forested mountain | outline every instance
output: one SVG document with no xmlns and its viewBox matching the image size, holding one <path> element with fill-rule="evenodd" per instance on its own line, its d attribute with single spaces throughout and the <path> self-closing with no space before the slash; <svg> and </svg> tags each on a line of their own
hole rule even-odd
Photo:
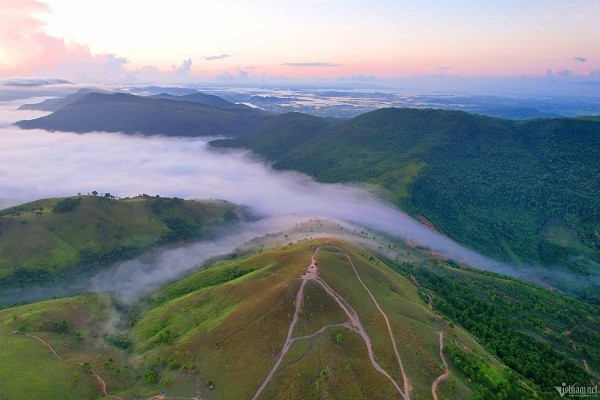
<svg viewBox="0 0 600 400">
<path fill-rule="evenodd" d="M 232 108 L 228 109 L 209 106 L 195 102 L 148 98 L 122 93 L 111 94 L 89 93 L 78 100 L 59 109 L 50 115 L 31 120 L 20 121 L 15 124 L 24 129 L 40 128 L 52 131 L 57 130 L 83 133 L 95 131 L 134 133 L 192 137 L 199 136 L 234 136 L 254 130 L 264 121 L 273 117 L 269 114 L 255 109 Z"/>
<path fill-rule="evenodd" d="M 458 111 L 430 109 L 380 109 L 345 121 L 326 119 L 299 113 L 285 113 L 277 116 L 253 109 L 221 108 L 184 101 L 145 98 L 124 94 L 102 94 L 92 93 L 46 117 L 16 123 L 21 127 L 64 130 L 77 132 L 108 131 L 179 136 L 224 135 L 232 138 L 213 142 L 214 146 L 248 148 L 272 162 L 275 168 L 302 171 L 324 182 L 366 182 L 386 189 L 386 196 L 397 205 L 455 239 L 488 255 L 519 264 L 533 263 L 565 269 L 585 275 L 597 275 L 600 255 L 600 122 L 596 117 L 539 119 L 516 121 L 480 116 Z"/>
<path fill-rule="evenodd" d="M 44 199 L 5 209 L 0 211 L 0 290 L 10 287 L 24 287 L 70 281 L 82 274 L 93 273 L 116 262 L 135 257 L 156 246 L 179 242 L 212 238 L 215 234 L 215 229 L 238 221 L 237 209 L 230 203 L 211 201 L 194 201 L 175 198 L 152 197 L 146 195 L 121 200 L 103 196 L 88 195 L 75 197 Z"/>
<path fill-rule="evenodd" d="M 385 187 L 392 201 L 414 215 L 425 218 L 446 234 L 487 254 L 514 262 L 554 265 L 584 274 L 592 274 L 600 261 L 600 122 L 594 118 L 565 118 L 512 121 L 474 115 L 459 111 L 390 108 L 373 111 L 343 122 L 333 123 L 312 121 L 314 129 L 292 129 L 298 116 L 287 114 L 280 116 L 278 126 L 266 126 L 238 138 L 213 142 L 216 147 L 246 147 L 274 162 L 274 168 L 295 170 L 307 173 L 324 182 L 367 182 Z"/>
</svg>

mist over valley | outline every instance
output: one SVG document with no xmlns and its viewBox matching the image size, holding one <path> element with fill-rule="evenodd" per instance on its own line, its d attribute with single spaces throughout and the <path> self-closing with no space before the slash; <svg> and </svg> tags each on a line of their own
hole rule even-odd
<svg viewBox="0 0 600 400">
<path fill-rule="evenodd" d="M 600 82 L 598 24 L 600 8 L 585 1 L 535 3 L 347 2 L 146 2 L 142 8 L 132 2 L 102 1 L 8 0 L 0 13 L 0 361 L 0 400 L 197 400 L 282 399 L 523 400 L 598 396 L 600 369 Z"/>
</svg>

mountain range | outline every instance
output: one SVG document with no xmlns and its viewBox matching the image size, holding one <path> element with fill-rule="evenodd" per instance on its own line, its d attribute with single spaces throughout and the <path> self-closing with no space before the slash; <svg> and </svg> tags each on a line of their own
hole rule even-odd
<svg viewBox="0 0 600 400">
<path fill-rule="evenodd" d="M 68 131 L 81 133 L 97 131 L 150 134 L 185 137 L 206 136 L 236 136 L 257 128 L 263 122 L 272 116 L 267 113 L 259 110 L 231 105 L 231 108 L 221 108 L 193 101 L 176 101 L 171 99 L 142 97 L 124 93 L 107 94 L 103 93 L 87 93 L 74 102 L 66 105 L 49 115 L 32 120 L 16 122 L 18 126 L 24 129 L 44 129 L 52 131 Z"/>
<path fill-rule="evenodd" d="M 511 121 L 469 114 L 464 112 L 428 109 L 392 109 L 373 111 L 345 121 L 335 122 L 299 114 L 284 114 L 255 131 L 239 137 L 211 142 L 214 147 L 245 147 L 270 160 L 275 168 L 302 171 L 323 182 L 365 182 L 386 189 L 383 195 L 405 210 L 459 241 L 490 255 L 518 264 L 530 263 L 555 266 L 584 274 L 596 274 L 600 258 L 600 184 L 600 125 L 597 120 L 562 118 Z"/>
<path fill-rule="evenodd" d="M 208 248 L 260 217 L 248 214 L 244 206 L 216 200 L 189 200 L 146 195 L 120 199 L 107 193 L 43 199 L 0 210 L 0 358 L 11 362 L 0 363 L 0 400 L 17 398 L 38 399 L 307 399 L 544 399 L 557 397 L 556 386 L 563 384 L 596 385 L 600 369 L 600 303 L 598 278 L 600 259 L 600 117 L 507 120 L 449 110 L 386 108 L 343 120 L 298 113 L 273 114 L 200 93 L 165 94 L 153 87 L 149 98 L 123 93 L 79 93 L 25 109 L 56 109 L 45 117 L 16 123 L 22 128 L 84 132 L 102 131 L 180 137 L 221 136 L 209 143 L 214 148 L 247 148 L 278 170 L 300 171 L 321 182 L 361 184 L 416 218 L 428 227 L 490 256 L 527 270 L 539 264 L 545 273 L 586 280 L 588 289 L 568 288 L 564 291 L 465 266 L 400 237 L 390 237 L 328 220 L 308 219 L 285 231 L 254 238 L 251 243 L 181 271 L 175 266 L 189 248 Z M 119 271 L 137 277 L 140 289 L 94 285 L 101 275 L 113 283 L 122 276 Z M 147 281 L 157 254 L 168 260 L 161 285 Z M 17 300 L 13 293 L 27 294 Z"/>
<path fill-rule="evenodd" d="M 226 108 L 212 107 L 185 101 L 192 97 L 205 100 L 206 94 L 179 95 L 181 101 L 172 101 L 179 96 L 163 95 L 153 99 L 123 94 L 99 94 L 91 93 L 45 117 L 16 123 L 19 127 L 82 132 L 101 130 L 182 136 L 217 135 L 230 138 L 210 142 L 213 147 L 245 147 L 266 159 L 276 168 L 303 172 L 322 182 L 359 182 L 374 185 L 381 195 L 433 228 L 483 253 L 518 265 L 533 264 L 577 273 L 597 282 L 600 258 L 600 122 L 596 117 L 536 119 L 517 121 L 480 116 L 459 111 L 431 109 L 381 109 L 346 120 L 323 118 L 300 113 L 270 114 L 255 109 L 239 108 L 223 99 L 213 104 L 226 104 Z"/>
</svg>

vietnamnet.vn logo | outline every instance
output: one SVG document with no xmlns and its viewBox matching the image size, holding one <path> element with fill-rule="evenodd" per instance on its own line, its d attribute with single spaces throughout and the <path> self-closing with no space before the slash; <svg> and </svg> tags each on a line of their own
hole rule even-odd
<svg viewBox="0 0 600 400">
<path fill-rule="evenodd" d="M 563 382 L 561 386 L 555 386 L 561 398 L 566 397 L 598 397 L 599 394 L 598 389 L 598 385 L 590 386 L 584 386 L 570 385 L 568 386 Z"/>
</svg>

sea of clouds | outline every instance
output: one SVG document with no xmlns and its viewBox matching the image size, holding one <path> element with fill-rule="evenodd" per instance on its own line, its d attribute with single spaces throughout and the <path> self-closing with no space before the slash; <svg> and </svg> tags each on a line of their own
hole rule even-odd
<svg viewBox="0 0 600 400">
<path fill-rule="evenodd" d="M 348 223 L 409 240 L 443 255 L 475 267 L 539 282 L 546 280 L 531 267 L 514 267 L 483 256 L 426 227 L 361 187 L 349 185 L 319 183 L 303 174 L 275 170 L 246 151 L 211 149 L 206 138 L 178 138 L 154 136 L 150 137 L 101 132 L 82 134 L 19 129 L 12 124 L 18 120 L 38 117 L 46 113 L 31 111 L 16 111 L 21 101 L 0 102 L 0 208 L 40 198 L 75 195 L 79 193 L 107 192 L 120 197 L 134 196 L 142 193 L 189 199 L 220 199 L 246 206 L 261 219 L 241 224 L 235 231 L 217 240 L 168 250 L 148 260 L 140 259 L 121 263 L 97 276 L 91 284 L 93 290 L 115 290 L 130 293 L 158 285 L 193 268 L 208 258 L 227 253 L 254 237 L 281 230 L 312 217 L 328 219 Z"/>
</svg>

